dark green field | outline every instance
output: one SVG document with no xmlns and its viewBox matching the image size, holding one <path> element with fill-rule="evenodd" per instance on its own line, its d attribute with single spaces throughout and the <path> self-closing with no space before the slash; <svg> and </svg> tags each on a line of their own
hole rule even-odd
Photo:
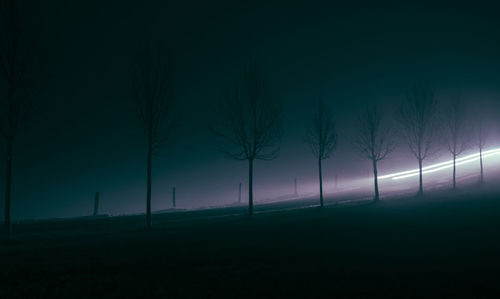
<svg viewBox="0 0 500 299">
<path fill-rule="evenodd" d="M 154 229 L 148 232 L 142 228 L 143 216 L 134 216 L 25 223 L 14 226 L 16 240 L 13 244 L 2 243 L 0 249 L 0 298 L 21 297 L 62 297 L 66 298 L 142 296 L 163 297 L 275 297 L 279 296 L 328 297 L 338 295 L 348 297 L 384 296 L 407 297 L 418 296 L 481 297 L 499 295 L 500 267 L 500 196 L 461 193 L 453 195 L 435 195 L 430 197 L 393 199 L 374 204 L 368 202 L 340 205 L 330 205 L 323 209 L 314 208 L 258 213 L 251 219 L 242 215 L 244 207 L 201 211 L 154 214 Z M 265 205 L 256 209 L 265 212 Z"/>
</svg>

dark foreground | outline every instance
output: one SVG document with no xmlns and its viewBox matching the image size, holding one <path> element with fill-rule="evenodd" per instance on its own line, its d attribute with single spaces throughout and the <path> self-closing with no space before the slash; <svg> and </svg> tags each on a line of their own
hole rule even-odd
<svg viewBox="0 0 500 299">
<path fill-rule="evenodd" d="M 33 223 L 16 225 L 16 244 L 0 244 L 0 298 L 21 297 L 62 297 L 66 298 L 142 296 L 163 297 L 226 297 L 327 296 L 338 295 L 351 297 L 385 295 L 401 297 L 422 296 L 460 296 L 479 297 L 499 295 L 497 286 L 500 280 L 500 196 L 460 195 L 382 201 L 376 204 L 332 205 L 324 209 L 313 208 L 256 214 L 252 219 L 237 215 L 218 217 L 239 209 L 155 215 L 155 227 L 151 232 L 141 229 L 143 217 L 135 216 Z"/>
</svg>

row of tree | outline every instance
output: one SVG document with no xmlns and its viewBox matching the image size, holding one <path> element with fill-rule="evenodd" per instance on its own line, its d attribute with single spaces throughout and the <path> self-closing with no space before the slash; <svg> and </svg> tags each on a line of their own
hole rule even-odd
<svg viewBox="0 0 500 299">
<path fill-rule="evenodd" d="M 456 159 L 468 148 L 475 146 L 479 149 L 480 183 L 484 180 L 483 171 L 482 154 L 487 134 L 482 118 L 475 120 L 473 124 L 467 116 L 464 104 L 457 96 L 446 102 L 446 109 L 441 110 L 432 88 L 426 84 L 415 84 L 409 91 L 405 99 L 401 104 L 394 117 L 399 126 L 390 126 L 380 106 L 375 103 L 365 107 L 356 119 L 355 133 L 347 138 L 357 150 L 360 156 L 369 160 L 373 166 L 374 189 L 374 201 L 380 200 L 378 184 L 378 162 L 386 158 L 396 148 L 397 140 L 404 139 L 410 151 L 417 160 L 419 171 L 419 183 L 418 196 L 423 196 L 423 162 L 441 147 L 432 145 L 437 139 L 444 140 L 453 160 L 452 188 L 456 190 Z M 264 81 L 256 66 L 246 68 L 242 82 L 237 85 L 229 96 L 220 103 L 218 119 L 212 130 L 223 142 L 221 149 L 227 157 L 239 160 L 247 160 L 249 164 L 249 215 L 253 214 L 253 160 L 271 160 L 278 156 L 281 133 L 281 106 L 275 95 L 271 92 L 269 82 Z M 321 98 L 318 102 L 307 131 L 307 142 L 318 163 L 319 193 L 320 207 L 324 206 L 323 192 L 322 161 L 329 158 L 336 149 L 338 138 L 334 114 L 331 105 Z M 471 127 L 477 129 L 472 132 Z"/>
<path fill-rule="evenodd" d="M 220 140 L 221 150 L 228 158 L 248 161 L 249 205 L 249 214 L 253 215 L 253 176 L 255 160 L 270 160 L 278 157 L 282 132 L 282 104 L 274 93 L 269 81 L 265 80 L 256 64 L 249 64 L 243 73 L 242 77 L 221 101 L 210 125 L 211 132 Z M 20 123 L 31 109 L 34 92 L 41 83 L 41 76 L 33 72 L 39 62 L 37 47 L 38 36 L 34 27 L 30 25 L 18 2 L 13 0 L 0 0 L 0 132 L 6 143 L 5 210 L 5 220 L 7 236 L 11 236 L 10 214 L 12 177 L 12 161 L 14 145 Z M 157 150 L 170 142 L 180 119 L 173 95 L 174 62 L 168 48 L 160 44 L 156 46 L 148 45 L 138 52 L 134 66 L 134 78 L 136 113 L 145 134 L 147 145 L 147 171 L 146 216 L 147 228 L 151 227 L 152 157 Z M 417 160 L 420 171 L 419 195 L 423 194 L 422 169 L 423 161 L 428 158 L 436 130 L 437 102 L 431 89 L 415 86 L 409 93 L 406 100 L 399 110 L 397 119 L 411 151 Z M 376 104 L 365 109 L 358 118 L 357 134 L 351 139 L 361 156 L 370 160 L 373 166 L 375 193 L 374 199 L 379 200 L 377 163 L 385 158 L 394 150 L 395 142 L 394 136 L 384 122 L 384 114 Z M 335 119 L 329 104 L 323 100 L 318 103 L 307 134 L 307 141 L 318 163 L 320 198 L 320 205 L 323 206 L 322 161 L 329 158 L 336 148 L 338 139 Z M 455 160 L 467 146 L 465 135 L 465 116 L 463 108 L 459 101 L 453 101 L 447 121 L 448 148 Z M 478 126 L 478 146 L 481 153 L 484 147 L 486 138 L 484 127 Z M 453 167 L 453 187 L 457 187 Z M 481 158 L 481 182 L 483 177 Z"/>
</svg>

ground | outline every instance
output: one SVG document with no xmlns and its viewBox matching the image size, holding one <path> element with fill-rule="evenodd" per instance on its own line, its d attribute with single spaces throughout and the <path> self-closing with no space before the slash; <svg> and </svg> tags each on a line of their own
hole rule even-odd
<svg viewBox="0 0 500 299">
<path fill-rule="evenodd" d="M 322 209 L 308 204 L 292 210 L 293 203 L 282 204 L 288 209 L 279 212 L 280 204 L 256 207 L 257 214 L 251 218 L 243 215 L 244 207 L 237 207 L 199 211 L 154 214 L 154 230 L 148 231 L 143 228 L 144 215 L 22 223 L 14 226 L 15 242 L 0 244 L 0 298 L 21 297 L 61 297 L 65 298 L 142 296 L 157 297 L 329 297 L 336 295 L 344 297 L 389 296 L 401 297 L 424 296 L 453 296 L 484 297 L 498 295 L 497 283 L 500 277 L 500 195 L 495 193 L 462 192 L 454 194 L 440 194 L 419 198 L 395 198 L 375 203 L 368 201 L 329 205 Z M 301 202 L 315 204 L 314 199 L 306 199 Z"/>
</svg>

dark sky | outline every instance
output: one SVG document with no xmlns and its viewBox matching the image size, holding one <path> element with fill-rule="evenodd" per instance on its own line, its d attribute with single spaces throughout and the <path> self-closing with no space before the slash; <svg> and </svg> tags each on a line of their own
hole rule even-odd
<svg viewBox="0 0 500 299">
<path fill-rule="evenodd" d="M 184 119 L 178 142 L 154 160 L 153 210 L 170 207 L 170 189 L 176 185 L 180 207 L 195 207 L 234 202 L 239 182 L 247 183 L 245 162 L 225 160 L 217 150 L 205 126 L 211 115 L 207 113 L 225 92 L 250 56 L 256 57 L 283 103 L 285 110 L 285 127 L 281 155 L 277 160 L 257 163 L 255 171 L 257 200 L 291 191 L 294 176 L 301 181 L 313 181 L 316 174 L 315 162 L 304 142 L 304 127 L 312 112 L 310 103 L 322 96 L 331 104 L 338 119 L 340 142 L 334 157 L 326 162 L 325 177 L 366 175 L 370 164 L 354 156 L 348 142 L 354 117 L 364 105 L 376 100 L 386 108 L 390 117 L 412 83 L 421 79 L 431 82 L 440 98 L 459 92 L 471 107 L 500 99 L 500 33 L 499 4 L 474 1 L 468 5 L 435 1 L 429 3 L 401 1 L 383 5 L 376 1 L 317 2 L 311 1 L 122 1 L 35 1 L 27 6 L 31 15 L 42 24 L 41 56 L 50 79 L 37 98 L 38 105 L 30 123 L 20 133 L 14 157 L 13 218 L 18 219 L 85 215 L 91 213 L 94 191 L 101 191 L 103 213 L 115 214 L 145 211 L 146 146 L 135 113 L 131 87 L 131 60 L 141 42 L 149 39 L 165 41 L 175 49 L 177 66 L 175 96 L 182 104 Z M 414 162 L 403 145 L 398 151 L 402 158 Z"/>
</svg>

